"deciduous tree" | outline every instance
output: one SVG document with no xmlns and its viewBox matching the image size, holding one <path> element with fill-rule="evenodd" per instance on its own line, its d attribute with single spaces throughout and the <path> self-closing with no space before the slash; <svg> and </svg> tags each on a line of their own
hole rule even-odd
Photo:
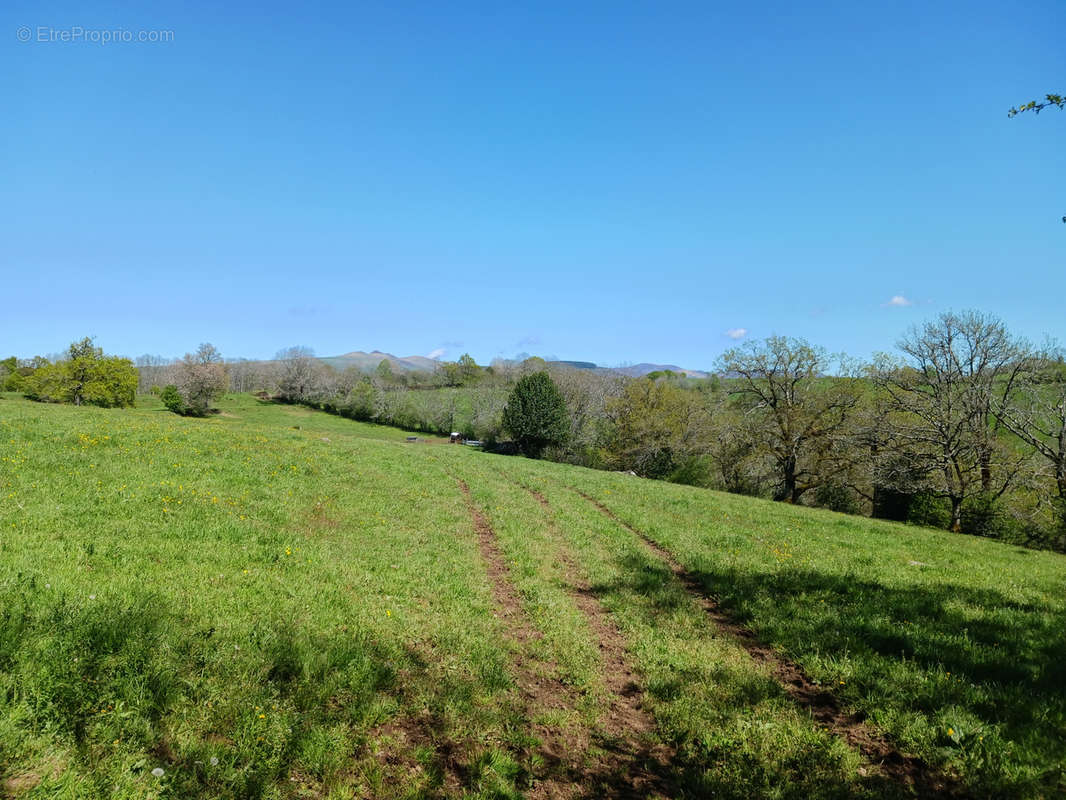
<svg viewBox="0 0 1066 800">
<path fill-rule="evenodd" d="M 669 379 L 653 380 L 642 378 L 627 382 L 619 396 L 607 402 L 606 412 L 613 425 L 614 434 L 612 448 L 622 469 L 631 470 L 644 477 L 663 478 L 693 457 L 707 453 L 710 417 L 699 393 L 681 387 Z"/>
<path fill-rule="evenodd" d="M 1020 375 L 1013 392 L 996 396 L 996 413 L 1006 427 L 1035 450 L 1050 465 L 1060 500 L 1066 504 L 1066 362 L 1066 355 L 1062 348 L 1052 345 L 1033 358 L 1027 369 Z"/>
<path fill-rule="evenodd" d="M 564 400 L 547 372 L 542 371 L 525 375 L 517 381 L 503 412 L 503 422 L 505 429 L 509 431 L 524 454 L 534 458 L 539 457 L 546 447 L 565 443 L 570 427 Z"/>
<path fill-rule="evenodd" d="M 50 364 L 46 362 L 37 366 L 31 374 L 25 378 L 24 391 L 31 398 L 49 402 L 66 402 L 78 405 L 87 404 L 108 407 L 120 407 L 133 405 L 138 382 L 137 370 L 129 359 L 104 355 L 102 349 L 94 345 L 92 338 L 86 337 L 71 344 L 62 360 Z"/>
<path fill-rule="evenodd" d="M 719 369 L 733 382 L 729 390 L 740 403 L 748 436 L 774 462 L 779 483 L 775 498 L 795 504 L 806 493 L 844 468 L 850 414 L 860 400 L 860 392 L 855 380 L 846 375 L 835 378 L 826 377 L 832 361 L 825 350 L 800 339 L 772 336 L 761 342 L 751 342 L 723 353 L 718 362 Z"/>
<path fill-rule="evenodd" d="M 303 346 L 294 346 L 278 352 L 276 358 L 279 366 L 278 393 L 282 399 L 292 402 L 307 402 L 315 392 L 318 363 L 311 348 Z"/>
<path fill-rule="evenodd" d="M 951 508 L 950 528 L 961 531 L 963 503 L 981 493 L 998 498 L 1010 487 L 1024 459 L 1011 453 L 999 435 L 1000 420 L 993 412 L 1010 393 L 1025 360 L 1025 346 L 1008 333 L 1001 320 L 973 311 L 947 312 L 920 327 L 913 327 L 897 344 L 903 360 L 882 357 L 874 374 L 886 401 L 883 430 L 894 456 L 903 456 L 905 467 L 899 470 L 913 483 L 915 475 L 926 475 L 931 481 L 929 488 L 949 500 Z"/>
<path fill-rule="evenodd" d="M 220 352 L 211 343 L 202 343 L 195 353 L 188 353 L 177 363 L 177 387 L 185 404 L 185 413 L 194 416 L 202 416 L 208 413 L 211 403 L 225 392 L 229 384 L 226 366 Z"/>
</svg>

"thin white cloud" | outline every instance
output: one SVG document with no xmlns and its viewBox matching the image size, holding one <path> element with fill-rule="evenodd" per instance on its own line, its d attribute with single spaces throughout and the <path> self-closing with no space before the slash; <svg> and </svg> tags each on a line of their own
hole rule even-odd
<svg viewBox="0 0 1066 800">
<path fill-rule="evenodd" d="M 426 354 L 426 357 L 432 359 L 438 359 L 443 356 L 447 352 L 446 348 L 439 347 Z"/>
<path fill-rule="evenodd" d="M 729 329 L 724 332 L 724 335 L 733 340 L 740 340 L 747 336 L 748 332 L 746 328 L 739 327 Z"/>
<path fill-rule="evenodd" d="M 888 307 L 897 307 L 895 308 L 907 307 L 913 305 L 913 301 L 901 294 L 897 294 L 890 298 L 891 299 L 882 305 Z"/>
</svg>

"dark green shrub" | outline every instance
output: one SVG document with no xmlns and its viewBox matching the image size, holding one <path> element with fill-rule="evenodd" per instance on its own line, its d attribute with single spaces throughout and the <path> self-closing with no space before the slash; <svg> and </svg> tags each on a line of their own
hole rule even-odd
<svg viewBox="0 0 1066 800">
<path fill-rule="evenodd" d="M 171 384 L 164 387 L 159 393 L 160 399 L 166 408 L 175 414 L 184 415 L 187 413 L 187 406 L 179 391 L 175 385 Z"/>
<path fill-rule="evenodd" d="M 913 494 L 908 510 L 907 521 L 912 524 L 945 529 L 949 528 L 951 523 L 951 513 L 949 501 L 946 499 L 927 492 Z"/>
<path fill-rule="evenodd" d="M 668 481 L 680 484 L 707 488 L 711 486 L 713 481 L 712 472 L 712 462 L 709 456 L 689 456 L 666 477 Z"/>
<path fill-rule="evenodd" d="M 902 522 L 908 521 L 910 508 L 914 496 L 910 493 L 883 486 L 874 486 L 871 517 Z"/>
<path fill-rule="evenodd" d="M 859 504 L 853 492 L 840 484 L 832 482 L 827 482 L 816 489 L 815 496 L 815 504 L 820 507 L 843 513 L 854 514 L 860 514 Z"/>
<path fill-rule="evenodd" d="M 1010 520 L 996 497 L 990 494 L 982 494 L 969 499 L 963 503 L 961 514 L 961 524 L 963 532 L 969 534 L 997 538 L 1010 538 L 1011 530 Z"/>
<path fill-rule="evenodd" d="M 518 380 L 503 411 L 503 425 L 511 434 L 523 453 L 537 459 L 547 446 L 565 444 L 569 431 L 569 422 L 565 401 L 547 372 L 537 372 L 523 376 Z"/>
<path fill-rule="evenodd" d="M 632 464 L 633 470 L 642 477 L 657 479 L 664 479 L 675 470 L 677 466 L 672 449 L 668 446 L 660 446 L 646 449 L 636 452 Z"/>
</svg>

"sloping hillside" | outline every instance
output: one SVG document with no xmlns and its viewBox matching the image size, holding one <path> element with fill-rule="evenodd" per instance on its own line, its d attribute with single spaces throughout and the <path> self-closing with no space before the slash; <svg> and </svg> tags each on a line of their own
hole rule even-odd
<svg viewBox="0 0 1066 800">
<path fill-rule="evenodd" d="M 147 401 L 128 411 L 38 405 L 7 395 L 0 400 L 0 783 L 6 796 L 121 797 L 859 797 L 952 796 L 1039 798 L 1066 792 L 1066 637 L 1066 558 L 982 540 L 560 465 L 490 455 L 298 408 L 231 396 L 218 416 L 202 420 L 178 418 Z"/>
<path fill-rule="evenodd" d="M 427 371 L 432 371 L 438 368 L 438 362 L 425 356 L 417 356 L 399 357 L 379 351 L 366 352 L 360 351 L 355 351 L 338 356 L 323 357 L 319 360 L 339 370 L 350 368 L 355 368 L 362 371 L 371 372 L 377 368 L 382 361 L 388 361 L 394 372 Z"/>
</svg>

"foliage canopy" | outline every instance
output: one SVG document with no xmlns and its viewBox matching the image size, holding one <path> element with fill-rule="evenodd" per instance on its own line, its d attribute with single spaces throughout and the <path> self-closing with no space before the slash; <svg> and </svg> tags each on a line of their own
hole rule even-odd
<svg viewBox="0 0 1066 800">
<path fill-rule="evenodd" d="M 23 380 L 23 391 L 29 397 L 38 401 L 93 405 L 105 407 L 124 407 L 133 405 L 138 382 L 137 369 L 129 359 L 104 355 L 102 349 L 94 345 L 90 336 L 69 345 L 65 360 L 41 365 Z"/>
<path fill-rule="evenodd" d="M 547 372 L 535 372 L 522 377 L 517 381 L 503 412 L 503 426 L 509 431 L 524 454 L 537 458 L 548 446 L 565 444 L 569 430 L 569 420 L 564 399 Z"/>
</svg>

